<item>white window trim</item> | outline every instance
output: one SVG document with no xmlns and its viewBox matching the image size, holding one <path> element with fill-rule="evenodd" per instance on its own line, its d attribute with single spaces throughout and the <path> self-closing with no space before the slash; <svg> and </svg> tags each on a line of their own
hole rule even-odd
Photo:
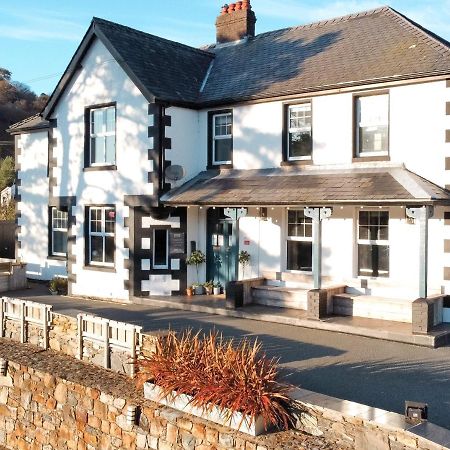
<svg viewBox="0 0 450 450">
<path fill-rule="evenodd" d="M 288 130 L 286 138 L 287 140 L 287 161 L 297 161 L 312 160 L 312 147 L 311 150 L 311 155 L 307 156 L 292 157 L 290 156 L 289 135 L 292 133 L 306 131 L 310 131 L 312 137 L 312 102 L 303 102 L 305 103 L 292 104 L 288 106 L 287 122 L 287 130 Z M 309 127 L 291 128 L 290 125 L 291 116 L 290 118 L 291 109 L 297 108 L 308 104 L 310 105 L 311 117 L 311 126 Z"/>
<path fill-rule="evenodd" d="M 287 264 L 288 264 L 287 257 L 288 257 L 287 244 L 288 241 L 307 242 L 313 242 L 314 233 L 314 229 L 312 226 L 312 236 L 310 237 L 293 236 L 289 236 L 289 220 L 288 216 L 290 211 L 303 211 L 303 208 L 291 208 L 286 210 L 286 215 L 285 213 L 286 221 L 285 231 L 286 233 L 286 242 L 285 249 L 286 247 L 285 262 L 286 272 L 296 274 L 312 274 L 313 270 L 309 271 L 305 270 L 298 270 L 288 269 Z"/>
<path fill-rule="evenodd" d="M 115 230 L 113 233 L 105 232 L 105 213 L 107 209 L 112 209 L 116 211 L 115 207 L 111 206 L 93 206 L 89 208 L 89 230 L 88 234 L 89 244 L 89 253 L 88 264 L 93 266 L 110 267 L 114 267 L 115 263 L 109 263 L 104 261 L 100 262 L 91 260 L 92 249 L 91 244 L 91 236 L 102 237 L 103 251 L 103 261 L 105 258 L 105 249 L 106 237 L 115 237 Z M 102 210 L 101 221 L 101 226 L 102 230 L 99 232 L 95 232 L 91 230 L 92 221 L 91 219 L 93 210 Z M 114 222 L 114 231 L 116 227 L 116 216 Z"/>
<path fill-rule="evenodd" d="M 106 137 L 116 136 L 116 106 L 112 105 L 107 107 L 94 108 L 90 109 L 89 114 L 89 130 L 90 134 L 89 145 L 89 156 L 90 166 L 96 167 L 101 166 L 108 166 L 116 164 L 116 142 L 114 147 L 115 147 L 114 162 L 106 162 Z M 104 162 L 92 162 L 92 139 L 97 137 L 105 137 L 104 143 L 103 154 Z M 93 133 L 93 117 L 95 111 L 104 111 L 104 118 L 102 126 L 102 131 L 98 133 Z M 106 131 L 106 110 L 114 108 L 115 116 L 115 124 L 114 131 Z"/>
<path fill-rule="evenodd" d="M 65 228 L 56 228 L 53 226 L 55 217 L 54 218 L 54 213 L 57 211 L 63 212 L 67 215 L 67 219 L 66 220 L 68 225 L 68 212 L 61 210 L 56 207 L 52 207 L 51 210 L 52 211 L 51 216 L 51 225 L 52 241 L 52 245 L 51 252 L 52 256 L 67 256 L 67 252 L 63 253 L 64 252 L 56 252 L 54 249 L 54 245 L 55 241 L 54 234 L 55 231 L 61 232 L 65 232 L 66 233 L 66 237 L 67 239 L 68 231 L 68 226 Z"/>
<path fill-rule="evenodd" d="M 226 135 L 222 135 L 216 136 L 215 131 L 215 121 L 217 117 L 233 117 L 232 112 L 224 113 L 214 114 L 212 117 L 212 141 L 213 139 L 212 146 L 212 165 L 221 165 L 232 164 L 232 160 L 226 161 L 216 161 L 215 157 L 216 155 L 216 140 L 223 140 L 228 139 L 233 140 L 233 120 L 231 120 L 231 126 L 232 130 L 231 134 Z"/>
<path fill-rule="evenodd" d="M 357 210 L 357 228 L 356 232 L 357 242 L 357 250 L 359 245 L 373 245 L 388 246 L 390 251 L 390 243 L 389 237 L 387 240 L 381 240 L 361 239 L 359 238 L 360 214 L 362 212 L 387 212 L 389 216 L 388 223 L 388 236 L 390 235 L 389 231 L 390 213 L 389 209 L 383 209 L 366 208 Z M 375 277 L 371 274 L 373 270 L 365 269 L 361 269 L 359 265 L 358 249 L 356 253 L 357 261 L 357 277 L 361 279 L 374 278 L 381 278 L 379 277 Z M 378 271 L 381 273 L 387 273 L 387 276 L 380 277 L 383 279 L 389 278 L 390 274 L 390 270 L 388 271 Z M 367 272 L 367 275 L 360 275 L 359 272 Z M 389 269 L 390 267 L 390 252 L 389 253 Z"/>
<path fill-rule="evenodd" d="M 152 255 L 153 269 L 160 270 L 170 269 L 169 268 L 169 230 L 166 228 L 154 228 L 152 234 L 153 245 L 152 248 Z M 156 248 L 155 241 L 155 232 L 160 230 L 164 230 L 166 233 L 166 264 L 162 265 L 158 265 L 154 263 L 156 259 L 155 258 L 155 252 Z"/>
<path fill-rule="evenodd" d="M 355 104 L 356 112 L 356 140 L 356 156 L 362 158 L 366 157 L 379 156 L 389 156 L 390 144 L 390 93 L 380 93 L 378 94 L 357 96 Z M 361 115 L 360 104 L 359 99 L 366 98 L 375 97 L 377 96 L 387 96 L 388 109 L 387 114 L 388 119 L 387 119 L 388 147 L 386 150 L 380 151 L 368 151 L 360 152 L 360 135 L 361 121 L 360 119 Z M 371 125 L 364 124 L 365 128 L 366 127 Z"/>
</svg>

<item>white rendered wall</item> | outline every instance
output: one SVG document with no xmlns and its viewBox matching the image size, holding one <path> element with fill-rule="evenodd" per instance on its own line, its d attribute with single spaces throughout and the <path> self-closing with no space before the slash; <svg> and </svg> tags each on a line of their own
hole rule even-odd
<svg viewBox="0 0 450 450">
<path fill-rule="evenodd" d="M 21 201 L 17 204 L 21 215 L 19 222 L 21 229 L 19 236 L 21 244 L 18 255 L 21 260 L 27 263 L 27 274 L 28 278 L 49 280 L 56 275 L 66 275 L 65 261 L 48 259 L 48 204 L 49 190 L 47 174 L 48 146 L 48 132 L 44 131 L 20 135 L 18 145 L 21 151 L 18 161 L 21 166 L 18 176 L 21 181 L 18 192 L 21 196 Z"/>
<path fill-rule="evenodd" d="M 124 206 L 124 195 L 152 195 L 154 186 L 148 182 L 148 173 L 152 171 L 152 164 L 148 159 L 147 151 L 150 146 L 148 135 L 148 128 L 150 121 L 148 114 L 148 102 L 112 57 L 105 47 L 97 40 L 93 44 L 82 62 L 82 69 L 78 72 L 60 100 L 53 115 L 57 120 L 57 128 L 54 132 L 57 142 L 55 153 L 58 168 L 54 172 L 57 178 L 57 184 L 52 194 L 56 196 L 77 196 L 76 217 L 76 243 L 73 248 L 77 261 L 72 267 L 77 278 L 72 290 L 73 294 L 112 298 L 128 299 L 128 292 L 124 288 L 124 280 L 129 279 L 128 270 L 124 268 L 124 261 L 128 256 L 128 249 L 124 249 L 124 239 L 129 237 L 128 229 L 123 226 L 125 217 L 129 214 L 128 208 Z M 117 171 L 83 171 L 84 163 L 84 116 L 85 106 L 116 102 L 116 159 Z M 110 273 L 94 271 L 84 267 L 84 218 L 85 206 L 91 204 L 112 204 L 116 206 L 116 237 L 115 272 Z"/>
</svg>

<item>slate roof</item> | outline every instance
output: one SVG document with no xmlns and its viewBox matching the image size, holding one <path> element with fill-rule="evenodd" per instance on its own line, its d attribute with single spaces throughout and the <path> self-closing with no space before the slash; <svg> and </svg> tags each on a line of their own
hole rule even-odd
<svg viewBox="0 0 450 450">
<path fill-rule="evenodd" d="M 36 114 L 10 126 L 7 130 L 10 134 L 14 134 L 19 133 L 30 130 L 43 129 L 48 128 L 49 124 L 48 120 L 44 120 L 40 114 Z"/>
<path fill-rule="evenodd" d="M 200 89 L 210 64 L 214 56 L 209 52 L 198 49 L 162 38 L 99 18 L 93 18 L 93 26 L 99 29 L 125 62 L 129 68 L 138 78 L 145 87 L 158 99 L 176 102 L 195 103 L 198 99 Z"/>
<path fill-rule="evenodd" d="M 272 205 L 317 205 L 340 204 L 430 204 L 436 202 L 450 203 L 450 192 L 426 180 L 402 167 L 387 167 L 383 168 L 368 168 L 334 169 L 328 170 L 313 168 L 307 170 L 278 168 L 274 169 L 250 170 L 205 171 L 179 188 L 172 190 L 160 199 L 168 205 L 225 205 L 229 206 Z"/>
<path fill-rule="evenodd" d="M 350 85 L 359 85 L 384 80 L 410 78 L 433 74 L 448 73 L 450 69 L 450 44 L 389 7 L 383 7 L 378 9 L 308 25 L 284 29 L 258 35 L 253 39 L 241 44 L 209 49 L 216 54 L 212 69 L 200 98 L 201 103 L 210 104 L 288 95 Z"/>
</svg>

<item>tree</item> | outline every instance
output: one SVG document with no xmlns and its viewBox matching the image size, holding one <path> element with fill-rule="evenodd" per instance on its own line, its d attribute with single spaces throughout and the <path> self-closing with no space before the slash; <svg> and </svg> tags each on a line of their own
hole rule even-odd
<svg viewBox="0 0 450 450">
<path fill-rule="evenodd" d="M 5 131 L 9 126 L 17 122 L 42 111 L 49 97 L 42 93 L 39 97 L 25 84 L 12 80 L 12 73 L 8 69 L 0 67 L 0 141 L 8 141 L 12 140 L 10 135 Z"/>
<path fill-rule="evenodd" d="M 14 183 L 15 177 L 15 166 L 13 158 L 9 156 L 0 161 L 0 191 L 4 189 L 5 187 L 10 186 Z"/>
</svg>

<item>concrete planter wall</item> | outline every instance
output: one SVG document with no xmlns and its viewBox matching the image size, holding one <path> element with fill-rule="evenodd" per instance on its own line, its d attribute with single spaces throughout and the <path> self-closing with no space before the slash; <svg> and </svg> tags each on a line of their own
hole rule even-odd
<svg viewBox="0 0 450 450">
<path fill-rule="evenodd" d="M 215 423 L 253 436 L 257 436 L 265 432 L 264 422 L 261 416 L 258 416 L 255 421 L 251 422 L 249 416 L 244 416 L 240 413 L 236 413 L 232 414 L 230 419 L 226 419 L 227 413 L 216 407 L 209 411 L 201 407 L 196 407 L 191 404 L 192 398 L 191 396 L 183 394 L 177 396 L 175 392 L 170 396 L 164 398 L 162 390 L 155 384 L 148 382 L 144 384 L 144 397 L 152 401 Z"/>
</svg>

